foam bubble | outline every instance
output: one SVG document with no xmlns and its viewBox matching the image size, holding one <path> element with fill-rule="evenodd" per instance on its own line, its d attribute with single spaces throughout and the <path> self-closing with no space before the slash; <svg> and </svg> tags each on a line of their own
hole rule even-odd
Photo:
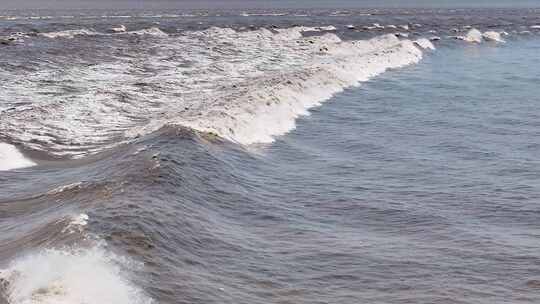
<svg viewBox="0 0 540 304">
<path fill-rule="evenodd" d="M 24 157 L 24 156 L 15 146 L 4 143 L 0 143 L 0 171 L 10 170 L 20 168 L 31 167 L 37 164 L 32 161 Z"/>
<path fill-rule="evenodd" d="M 124 258 L 118 256 L 107 251 L 100 246 L 87 249 L 50 249 L 42 250 L 36 253 L 21 257 L 10 263 L 6 269 L 0 270 L 0 279 L 4 280 L 6 287 L 6 294 L 10 304 L 71 304 L 75 303 L 98 304 L 108 303 L 125 304 L 132 304 L 153 303 L 152 299 L 145 295 L 140 288 L 136 287 L 126 279 L 123 269 L 137 267 L 138 265 Z"/>
</svg>

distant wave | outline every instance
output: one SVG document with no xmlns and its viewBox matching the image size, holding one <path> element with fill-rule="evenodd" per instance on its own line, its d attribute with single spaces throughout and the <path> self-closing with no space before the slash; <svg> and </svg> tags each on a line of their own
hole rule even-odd
<svg viewBox="0 0 540 304">
<path fill-rule="evenodd" d="M 125 32 L 126 34 L 139 35 L 145 35 L 159 37 L 168 37 L 169 35 L 160 29 L 156 27 L 151 27 L 151 28 L 134 31 Z"/>
<path fill-rule="evenodd" d="M 73 30 L 67 30 L 54 32 L 44 33 L 39 34 L 41 35 L 48 38 L 73 38 L 77 36 L 86 36 L 99 35 L 100 33 L 87 29 L 77 29 Z"/>
<path fill-rule="evenodd" d="M 476 43 L 481 43 L 484 41 L 490 41 L 500 43 L 504 43 L 505 41 L 501 36 L 501 32 L 491 31 L 487 31 L 483 33 L 477 29 L 473 28 L 469 30 L 465 36 L 456 36 L 457 39 L 460 39 L 467 42 Z"/>
<path fill-rule="evenodd" d="M 110 33 L 105 33 L 99 32 L 89 29 L 81 28 L 83 29 L 66 30 L 53 32 L 41 33 L 39 34 L 42 36 L 53 39 L 56 38 L 73 38 L 77 36 L 83 36 L 114 35 Z M 160 29 L 156 27 L 152 27 L 144 29 L 131 31 L 126 31 L 125 25 L 119 25 L 114 27 L 109 30 L 116 34 L 126 34 L 146 36 L 164 37 L 168 37 L 168 34 L 164 32 Z"/>
</svg>

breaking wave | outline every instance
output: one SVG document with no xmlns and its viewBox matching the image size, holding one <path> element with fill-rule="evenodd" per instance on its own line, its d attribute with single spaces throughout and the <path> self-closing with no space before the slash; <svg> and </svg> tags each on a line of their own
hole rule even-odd
<svg viewBox="0 0 540 304">
<path fill-rule="evenodd" d="M 41 35 L 45 37 L 54 39 L 55 38 L 73 38 L 77 36 L 86 36 L 99 35 L 100 33 L 94 31 L 89 29 L 77 29 L 73 30 L 68 30 L 53 32 L 45 33 L 41 33 Z"/>
<path fill-rule="evenodd" d="M 0 290 L 4 292 L 6 297 L 10 304 L 64 304 L 81 303 L 94 304 L 111 303 L 140 304 L 153 302 L 141 290 L 131 284 L 124 276 L 124 269 L 138 266 L 127 259 L 108 252 L 99 245 L 88 249 L 45 249 L 35 253 L 21 257 L 11 262 L 6 269 L 0 270 Z"/>
<path fill-rule="evenodd" d="M 490 41 L 499 43 L 503 43 L 506 41 L 501 37 L 501 32 L 491 31 L 487 31 L 483 33 L 477 29 L 473 28 L 469 30 L 465 36 L 457 36 L 456 38 L 467 42 L 474 43 L 481 43 L 484 41 Z M 503 32 L 502 33 L 506 34 L 508 33 Z"/>
<path fill-rule="evenodd" d="M 263 28 L 247 31 L 214 27 L 201 31 L 193 31 L 171 36 L 157 28 L 113 34 L 117 37 L 133 35 L 152 35 L 163 39 L 140 41 L 134 50 L 124 46 L 116 51 L 111 60 L 90 65 L 85 61 L 66 67 L 43 68 L 36 73 L 28 73 L 22 78 L 4 75 L 7 90 L 1 94 L 17 96 L 21 99 L 43 100 L 31 106 L 15 102 L 9 111 L 0 112 L 0 126 L 10 141 L 34 150 L 44 150 L 55 156 L 81 157 L 110 147 L 156 130 L 167 124 L 182 125 L 202 131 L 215 133 L 224 138 L 243 144 L 272 141 L 275 136 L 283 134 L 294 128 L 296 118 L 347 87 L 354 86 L 391 68 L 397 68 L 418 62 L 422 57 L 422 49 L 432 49 L 432 43 L 426 40 L 401 40 L 390 34 L 366 40 L 343 41 L 332 32 L 336 27 L 329 26 L 315 28 L 299 27 L 271 30 Z M 51 38 L 95 34 L 87 29 L 43 34 Z M 303 32 L 321 32 L 318 36 L 304 37 Z"/>
<path fill-rule="evenodd" d="M 30 167 L 35 165 L 35 163 L 27 158 L 15 147 L 11 145 L 4 143 L 0 143 L 0 171 L 16 169 L 21 168 Z"/>
</svg>

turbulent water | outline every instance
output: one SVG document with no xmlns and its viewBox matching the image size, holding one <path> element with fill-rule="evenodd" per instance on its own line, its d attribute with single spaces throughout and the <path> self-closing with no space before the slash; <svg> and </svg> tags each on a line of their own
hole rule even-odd
<svg viewBox="0 0 540 304">
<path fill-rule="evenodd" d="M 296 10 L 198 11 L 0 11 L 0 303 L 537 303 L 540 299 L 539 161 L 540 97 L 540 9 L 432 9 Z"/>
</svg>

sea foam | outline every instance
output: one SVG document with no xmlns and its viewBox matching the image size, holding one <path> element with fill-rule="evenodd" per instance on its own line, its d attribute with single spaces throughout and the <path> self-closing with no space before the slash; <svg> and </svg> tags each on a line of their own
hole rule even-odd
<svg viewBox="0 0 540 304">
<path fill-rule="evenodd" d="M 108 303 L 127 304 L 153 303 L 151 299 L 126 279 L 123 269 L 137 266 L 135 263 L 111 253 L 99 246 L 87 249 L 45 249 L 33 254 L 23 256 L 13 261 L 4 269 L 0 270 L 0 278 L 3 282 L 6 295 L 10 304 L 71 304 L 75 303 L 98 304 Z"/>
</svg>

